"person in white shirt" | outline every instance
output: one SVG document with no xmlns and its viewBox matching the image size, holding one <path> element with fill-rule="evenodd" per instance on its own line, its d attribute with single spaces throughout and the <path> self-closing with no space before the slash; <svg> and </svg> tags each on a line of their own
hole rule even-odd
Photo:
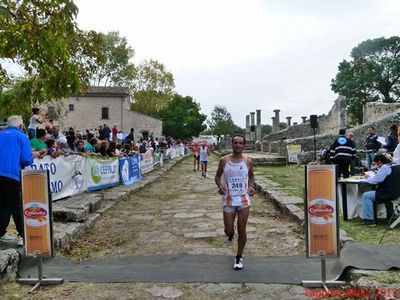
<svg viewBox="0 0 400 300">
<path fill-rule="evenodd" d="M 199 158 L 201 166 L 202 176 L 203 178 L 207 178 L 207 166 L 208 162 L 209 150 L 205 143 L 203 143 L 200 148 L 199 153 Z"/>
<path fill-rule="evenodd" d="M 255 186 L 255 179 L 253 169 L 253 161 L 242 154 L 246 141 L 244 135 L 234 135 L 232 138 L 232 145 L 233 153 L 221 158 L 219 164 L 215 177 L 215 182 L 218 188 L 218 192 L 222 197 L 223 214 L 224 224 L 224 231 L 226 235 L 226 242 L 228 246 L 232 246 L 232 242 L 235 232 L 234 223 L 237 214 L 238 247 L 233 266 L 235 270 L 239 270 L 243 268 L 243 260 L 242 255 L 247 239 L 246 228 L 251 202 L 250 196 L 252 196 L 256 193 Z"/>
<path fill-rule="evenodd" d="M 36 131 L 38 127 L 42 122 L 39 117 L 40 108 L 32 108 L 32 114 L 30 120 L 30 122 L 27 129 L 28 129 L 29 140 L 30 140 L 36 137 Z"/>
</svg>

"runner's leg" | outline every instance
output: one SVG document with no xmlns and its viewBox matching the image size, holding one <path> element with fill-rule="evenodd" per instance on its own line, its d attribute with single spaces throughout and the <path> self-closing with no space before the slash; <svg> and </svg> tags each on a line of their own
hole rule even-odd
<svg viewBox="0 0 400 300">
<path fill-rule="evenodd" d="M 250 207 L 248 207 L 238 211 L 237 229 L 238 231 L 238 250 L 237 255 L 238 257 L 242 257 L 243 251 L 247 240 L 246 227 L 247 222 L 249 214 Z"/>
<path fill-rule="evenodd" d="M 235 232 L 234 229 L 234 223 L 236 215 L 236 212 L 235 214 L 231 214 L 224 211 L 223 213 L 224 227 L 224 231 L 227 237 L 232 238 L 233 238 Z"/>
</svg>

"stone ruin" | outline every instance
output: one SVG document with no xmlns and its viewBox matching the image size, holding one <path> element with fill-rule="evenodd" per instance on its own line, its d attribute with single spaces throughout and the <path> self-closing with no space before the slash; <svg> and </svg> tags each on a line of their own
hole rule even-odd
<svg viewBox="0 0 400 300">
<path fill-rule="evenodd" d="M 389 127 L 394 123 L 399 123 L 400 119 L 400 103 L 393 103 L 389 104 L 380 102 L 368 103 L 364 106 L 364 120 L 363 124 L 352 126 L 346 114 L 346 99 L 340 95 L 335 101 L 331 109 L 327 115 L 318 116 L 318 127 L 315 133 L 317 154 L 320 149 L 328 148 L 338 134 L 339 129 L 346 128 L 347 132 L 354 132 L 357 149 L 363 149 L 365 136 L 368 126 L 374 126 L 377 135 L 386 137 L 389 133 Z M 246 116 L 246 138 L 251 141 L 262 141 L 261 149 L 266 152 L 287 156 L 286 155 L 287 144 L 300 144 L 304 152 L 314 151 L 314 129 L 311 128 L 309 117 L 304 116 L 300 124 L 292 122 L 292 116 L 286 116 L 288 128 L 280 131 L 278 126 L 281 117 L 279 109 L 275 109 L 272 119 L 272 133 L 261 138 L 261 110 L 257 110 L 257 127 L 254 121 L 254 112 Z M 250 131 L 253 127 L 254 131 Z"/>
</svg>

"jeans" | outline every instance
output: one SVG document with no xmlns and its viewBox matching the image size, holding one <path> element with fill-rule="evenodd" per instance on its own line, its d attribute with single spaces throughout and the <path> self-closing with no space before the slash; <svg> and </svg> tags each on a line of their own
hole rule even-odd
<svg viewBox="0 0 400 300">
<path fill-rule="evenodd" d="M 368 168 L 368 170 L 371 170 L 371 166 L 373 161 L 374 155 L 375 153 L 372 151 L 368 152 L 366 152 L 366 157 Z"/>
<path fill-rule="evenodd" d="M 375 195 L 376 197 L 376 192 L 374 191 L 367 191 L 369 192 L 364 192 L 362 195 L 362 205 L 363 203 L 362 210 L 362 218 L 365 220 L 370 220 L 374 221 L 374 203 L 376 200 Z"/>
<path fill-rule="evenodd" d="M 21 204 L 21 187 L 20 182 L 10 178 L 6 177 L 0 176 L 0 236 L 2 236 L 6 233 L 9 223 L 11 215 L 12 215 L 15 225 L 19 235 L 23 238 L 23 222 Z"/>
</svg>

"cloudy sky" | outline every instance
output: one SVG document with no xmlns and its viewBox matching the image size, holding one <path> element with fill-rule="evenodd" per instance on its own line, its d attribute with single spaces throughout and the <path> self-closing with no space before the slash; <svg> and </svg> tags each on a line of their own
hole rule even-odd
<svg viewBox="0 0 400 300">
<path fill-rule="evenodd" d="M 129 44 L 136 50 L 135 62 L 150 58 L 159 60 L 174 74 L 177 93 L 191 96 L 201 104 L 202 112 L 209 115 L 216 104 L 225 106 L 238 126 L 245 127 L 245 115 L 261 108 L 263 124 L 270 124 L 274 109 L 281 109 L 281 121 L 287 116 L 292 116 L 294 122 L 301 122 L 301 116 L 328 113 L 337 95 L 330 90 L 330 80 L 336 76 L 338 64 L 344 59 L 348 59 L 352 48 L 367 39 L 400 35 L 400 1 L 395 0 L 142 0 L 73 0 L 79 8 L 78 23 L 81 28 L 105 32 L 116 30 L 128 39 Z"/>
</svg>

